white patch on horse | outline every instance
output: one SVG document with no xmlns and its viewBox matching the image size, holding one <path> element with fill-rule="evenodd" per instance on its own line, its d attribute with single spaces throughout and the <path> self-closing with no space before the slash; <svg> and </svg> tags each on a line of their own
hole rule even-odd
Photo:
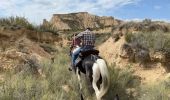
<svg viewBox="0 0 170 100">
<path fill-rule="evenodd" d="M 77 67 L 76 73 L 78 77 L 79 84 L 80 88 L 81 91 L 82 89 L 81 78 L 80 79 L 79 70 Z"/>
<path fill-rule="evenodd" d="M 94 63 L 92 69 L 93 69 L 93 73 L 92 78 L 93 76 L 93 80 L 92 84 L 96 94 L 97 99 L 98 98 L 99 92 L 99 90 L 97 86 L 97 81 L 99 80 L 100 76 L 100 71 L 99 67 L 97 63 Z"/>
<path fill-rule="evenodd" d="M 110 79 L 109 74 L 106 63 L 105 62 L 103 59 L 97 59 L 96 63 L 94 63 L 92 68 L 93 70 L 93 83 L 92 84 L 96 94 L 97 100 L 101 100 L 102 98 L 108 90 L 110 83 Z M 102 79 L 102 83 L 100 87 L 100 90 L 97 86 L 97 81 L 99 80 L 100 76 L 101 74 Z"/>
</svg>

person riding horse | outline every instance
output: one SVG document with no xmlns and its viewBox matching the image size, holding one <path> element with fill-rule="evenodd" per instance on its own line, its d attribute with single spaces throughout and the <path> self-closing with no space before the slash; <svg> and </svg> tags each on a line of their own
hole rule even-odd
<svg viewBox="0 0 170 100">
<path fill-rule="evenodd" d="M 91 32 L 90 28 L 87 28 L 86 30 L 73 37 L 72 45 L 70 49 L 71 49 L 70 53 L 72 58 L 71 65 L 69 69 L 70 71 L 74 70 L 74 71 L 78 77 L 79 82 L 80 86 L 80 91 L 82 91 L 82 87 L 80 79 L 80 74 L 81 72 L 85 74 L 87 82 L 89 85 L 89 90 L 91 89 L 91 85 L 96 95 L 97 100 L 101 100 L 104 95 L 105 95 L 109 88 L 110 82 L 109 72 L 107 66 L 107 65 L 104 59 L 102 59 L 99 55 L 99 51 L 94 49 L 95 39 L 95 34 L 92 32 Z M 82 94 L 81 92 L 81 97 L 83 98 Z"/>
<path fill-rule="evenodd" d="M 73 37 L 73 39 L 71 49 L 73 50 L 71 55 L 72 59 L 71 66 L 69 69 L 70 71 L 72 70 L 76 71 L 76 66 L 75 62 L 76 64 L 76 59 L 77 59 L 80 52 L 81 51 L 85 51 L 92 50 L 94 48 L 95 40 L 95 36 L 93 32 L 92 33 L 90 28 L 87 28 L 86 30 Z M 73 49 L 74 48 L 76 49 Z"/>
</svg>

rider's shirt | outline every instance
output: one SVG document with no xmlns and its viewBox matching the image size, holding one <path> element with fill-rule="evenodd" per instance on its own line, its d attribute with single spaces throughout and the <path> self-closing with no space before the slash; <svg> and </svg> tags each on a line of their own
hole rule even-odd
<svg viewBox="0 0 170 100">
<path fill-rule="evenodd" d="M 95 36 L 91 31 L 87 30 L 83 32 L 82 32 L 77 35 L 77 37 L 81 37 L 82 41 L 82 46 L 94 46 L 95 42 Z"/>
<path fill-rule="evenodd" d="M 80 46 L 81 40 L 78 38 L 74 38 L 72 41 L 72 46 L 75 47 Z"/>
</svg>

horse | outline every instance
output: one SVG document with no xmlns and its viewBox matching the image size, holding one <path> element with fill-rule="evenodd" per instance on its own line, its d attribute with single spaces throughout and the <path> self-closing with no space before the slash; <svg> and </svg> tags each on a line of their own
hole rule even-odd
<svg viewBox="0 0 170 100">
<path fill-rule="evenodd" d="M 80 89 L 82 89 L 80 76 L 80 72 L 84 73 L 86 77 L 91 84 L 95 93 L 97 100 L 101 100 L 102 98 L 107 92 L 109 88 L 110 82 L 110 78 L 109 73 L 105 60 L 104 60 L 99 56 L 98 55 L 98 50 L 88 50 L 90 51 L 82 52 L 80 53 L 79 56 L 82 60 L 77 63 L 76 66 L 76 74 L 78 77 L 78 78 L 80 85 Z"/>
</svg>

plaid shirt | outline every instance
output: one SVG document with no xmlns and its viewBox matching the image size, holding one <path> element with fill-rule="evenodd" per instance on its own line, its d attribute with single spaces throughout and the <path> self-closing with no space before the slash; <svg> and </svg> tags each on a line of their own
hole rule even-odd
<svg viewBox="0 0 170 100">
<path fill-rule="evenodd" d="M 82 40 L 82 46 L 88 46 L 86 45 L 90 46 L 94 46 L 95 42 L 95 37 L 94 33 L 90 32 L 92 31 L 87 30 L 83 32 L 82 32 L 77 35 L 78 38 L 79 36 Z"/>
<path fill-rule="evenodd" d="M 80 46 L 81 40 L 78 38 L 74 38 L 72 41 L 72 45 L 73 47 Z"/>
</svg>

